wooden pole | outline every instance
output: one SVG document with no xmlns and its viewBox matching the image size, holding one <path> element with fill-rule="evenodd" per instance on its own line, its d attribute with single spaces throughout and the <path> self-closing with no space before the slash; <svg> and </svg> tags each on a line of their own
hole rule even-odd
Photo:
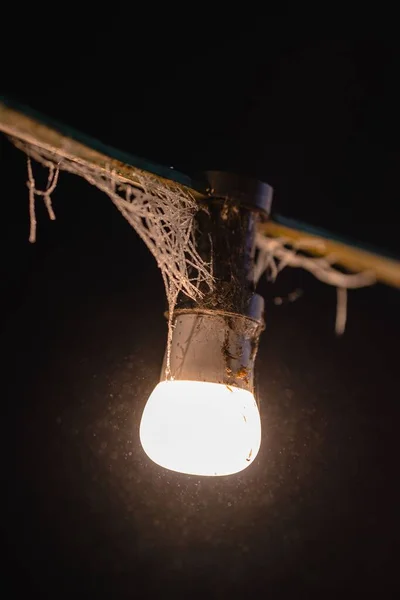
<svg viewBox="0 0 400 600">
<path fill-rule="evenodd" d="M 400 261 L 393 259 L 337 241 L 305 232 L 291 227 L 285 226 L 271 220 L 259 225 L 259 232 L 267 236 L 287 238 L 290 242 L 298 242 L 305 239 L 315 242 L 307 247 L 307 253 L 319 256 L 330 256 L 334 257 L 334 262 L 354 272 L 374 271 L 377 281 L 400 289 Z"/>
<path fill-rule="evenodd" d="M 15 137 L 28 143 L 55 153 L 62 158 L 84 165 L 95 166 L 101 172 L 108 173 L 112 171 L 126 182 L 134 186 L 140 187 L 140 174 L 149 174 L 167 187 L 178 186 L 186 190 L 198 200 L 207 200 L 207 194 L 194 189 L 194 184 L 187 178 L 187 184 L 181 183 L 186 177 L 172 171 L 170 178 L 160 175 L 161 171 L 165 173 L 166 169 L 132 157 L 133 161 L 141 163 L 141 167 L 131 165 L 110 155 L 106 147 L 77 133 L 78 137 L 89 141 L 89 145 L 62 132 L 63 128 L 51 127 L 0 100 L 0 130 L 11 137 Z M 267 236 L 282 237 L 294 242 L 306 239 L 315 241 L 314 245 L 306 249 L 308 253 L 321 256 L 333 254 L 335 263 L 355 272 L 373 271 L 378 281 L 400 289 L 400 261 L 392 259 L 337 241 L 313 234 L 269 220 L 259 225 L 259 231 Z M 98 151 L 93 145 L 106 148 L 106 152 Z M 121 154 L 117 150 L 114 154 Z"/>
</svg>

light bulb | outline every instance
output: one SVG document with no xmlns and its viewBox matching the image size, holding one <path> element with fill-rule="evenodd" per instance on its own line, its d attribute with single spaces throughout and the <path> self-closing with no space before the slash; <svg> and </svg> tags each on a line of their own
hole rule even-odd
<svg viewBox="0 0 400 600">
<path fill-rule="evenodd" d="M 248 467 L 257 455 L 261 441 L 261 426 L 259 410 L 253 394 L 247 390 L 218 383 L 182 380 L 168 380 L 159 383 L 150 396 L 144 410 L 140 426 L 140 438 L 143 449 L 154 462 L 165 468 L 187 474 L 212 476 L 234 474 Z"/>
</svg>

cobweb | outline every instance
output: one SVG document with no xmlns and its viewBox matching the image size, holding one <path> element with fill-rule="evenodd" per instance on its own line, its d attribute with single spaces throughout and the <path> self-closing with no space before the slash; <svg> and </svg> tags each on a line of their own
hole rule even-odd
<svg viewBox="0 0 400 600">
<path fill-rule="evenodd" d="M 170 378 L 170 356 L 173 327 L 174 310 L 180 292 L 197 302 L 202 299 L 201 289 L 213 289 L 212 257 L 210 263 L 205 263 L 197 251 L 195 241 L 195 217 L 200 208 L 198 203 L 189 191 L 172 182 L 164 183 L 149 173 L 135 173 L 135 184 L 113 170 L 102 169 L 69 157 L 62 157 L 56 149 L 46 148 L 10 137 L 15 146 L 27 154 L 30 224 L 30 242 L 36 241 L 36 227 L 35 204 L 38 199 L 42 198 L 52 221 L 55 217 L 50 196 L 56 187 L 60 170 L 80 176 L 106 194 L 141 238 L 154 256 L 163 278 L 168 305 L 168 334 L 165 378 Z M 294 267 L 306 269 L 322 282 L 337 287 L 336 334 L 344 333 L 347 317 L 347 290 L 371 285 L 376 282 L 375 273 L 368 271 L 355 274 L 344 273 L 335 267 L 335 256 L 311 257 L 303 253 L 316 251 L 322 254 L 326 253 L 323 240 L 304 238 L 296 241 L 281 237 L 275 238 L 259 233 L 256 237 L 257 256 L 255 264 L 254 279 L 256 284 L 265 272 L 270 281 L 275 281 L 278 274 L 286 267 Z M 45 190 L 36 189 L 31 158 L 48 169 L 48 180 Z M 297 290 L 288 295 L 289 301 L 293 301 L 302 294 Z M 276 298 L 277 303 L 283 299 Z"/>
<path fill-rule="evenodd" d="M 281 271 L 286 267 L 302 268 L 313 274 L 316 278 L 325 283 L 336 287 L 337 293 L 336 316 L 335 331 L 339 335 L 344 334 L 347 318 L 347 290 L 373 285 L 376 281 L 376 277 L 372 270 L 354 274 L 343 273 L 334 266 L 336 258 L 334 254 L 318 257 L 307 256 L 303 252 L 318 252 L 322 254 L 326 251 L 324 241 L 305 237 L 296 241 L 283 237 L 268 237 L 259 233 L 256 237 L 256 244 L 258 252 L 255 265 L 254 276 L 255 285 L 265 272 L 269 280 L 274 282 Z M 289 294 L 288 301 L 294 301 L 301 295 L 301 291 L 297 290 Z"/>
<path fill-rule="evenodd" d="M 27 154 L 30 224 L 30 242 L 36 242 L 36 227 L 35 202 L 42 197 L 51 220 L 55 220 L 55 216 L 52 206 L 51 195 L 57 184 L 59 172 L 64 171 L 80 176 L 106 194 L 141 238 L 154 256 L 160 269 L 165 287 L 168 305 L 168 333 L 166 367 L 166 377 L 170 378 L 170 353 L 172 337 L 174 311 L 178 297 L 181 292 L 197 302 L 202 296 L 200 289 L 213 288 L 212 265 L 203 261 L 196 249 L 194 237 L 194 218 L 199 209 L 199 204 L 189 193 L 174 183 L 163 184 L 155 177 L 147 173 L 135 174 L 135 187 L 123 177 L 111 170 L 107 171 L 68 158 L 60 157 L 58 153 L 15 138 L 10 138 L 14 145 Z M 31 158 L 48 169 L 47 187 L 43 191 L 36 188 Z"/>
</svg>

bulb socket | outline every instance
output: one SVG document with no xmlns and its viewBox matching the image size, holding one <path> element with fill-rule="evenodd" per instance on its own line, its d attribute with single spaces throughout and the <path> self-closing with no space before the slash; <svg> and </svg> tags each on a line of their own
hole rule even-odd
<svg viewBox="0 0 400 600">
<path fill-rule="evenodd" d="M 220 311 L 190 310 L 179 310 L 175 312 L 170 358 L 170 379 L 198 381 L 220 383 L 254 392 L 254 364 L 258 348 L 259 338 L 264 326 L 263 314 L 264 302 L 262 297 L 255 294 L 249 304 L 247 314 L 243 315 Z M 165 380 L 166 355 L 160 379 Z"/>
</svg>

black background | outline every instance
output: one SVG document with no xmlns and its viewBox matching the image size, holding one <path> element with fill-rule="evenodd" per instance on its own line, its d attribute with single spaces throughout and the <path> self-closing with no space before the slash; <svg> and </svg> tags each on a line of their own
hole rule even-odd
<svg viewBox="0 0 400 600">
<path fill-rule="evenodd" d="M 214 479 L 189 477 L 162 470 L 146 458 L 137 439 L 141 411 L 158 378 L 166 336 L 163 286 L 153 257 L 105 196 L 81 180 L 62 173 L 53 199 L 58 221 L 49 224 L 44 209 L 39 209 L 38 240 L 34 247 L 28 243 L 26 167 L 23 156 L 2 136 L 0 161 L 2 206 L 1 265 L 1 313 L 5 506 L 2 515 L 9 580 L 15 594 L 23 588 L 49 598 L 82 594 L 109 597 L 243 597 L 254 593 L 279 595 L 371 591 L 390 598 L 396 587 L 395 543 L 398 535 L 396 490 L 397 456 L 399 293 L 383 286 L 350 292 L 347 333 L 340 340 L 334 336 L 335 291 L 298 270 L 282 272 L 274 286 L 263 283 L 267 322 L 257 363 L 264 441 L 252 467 L 237 476 Z M 157 34 L 132 37 L 120 11 L 104 29 L 80 23 L 73 14 L 57 16 L 57 29 L 41 22 L 41 35 L 34 35 L 27 18 L 24 31 L 14 24 L 4 52 L 3 89 L 30 105 L 116 147 L 193 174 L 210 167 L 243 172 L 268 181 L 275 189 L 276 211 L 398 253 L 398 150 L 397 89 L 399 49 L 388 40 L 299 40 L 250 31 L 226 39 L 208 25 L 199 37 L 183 28 L 173 35 L 174 47 Z M 274 306 L 273 296 L 286 294 L 298 286 L 306 293 L 296 303 Z"/>
</svg>

